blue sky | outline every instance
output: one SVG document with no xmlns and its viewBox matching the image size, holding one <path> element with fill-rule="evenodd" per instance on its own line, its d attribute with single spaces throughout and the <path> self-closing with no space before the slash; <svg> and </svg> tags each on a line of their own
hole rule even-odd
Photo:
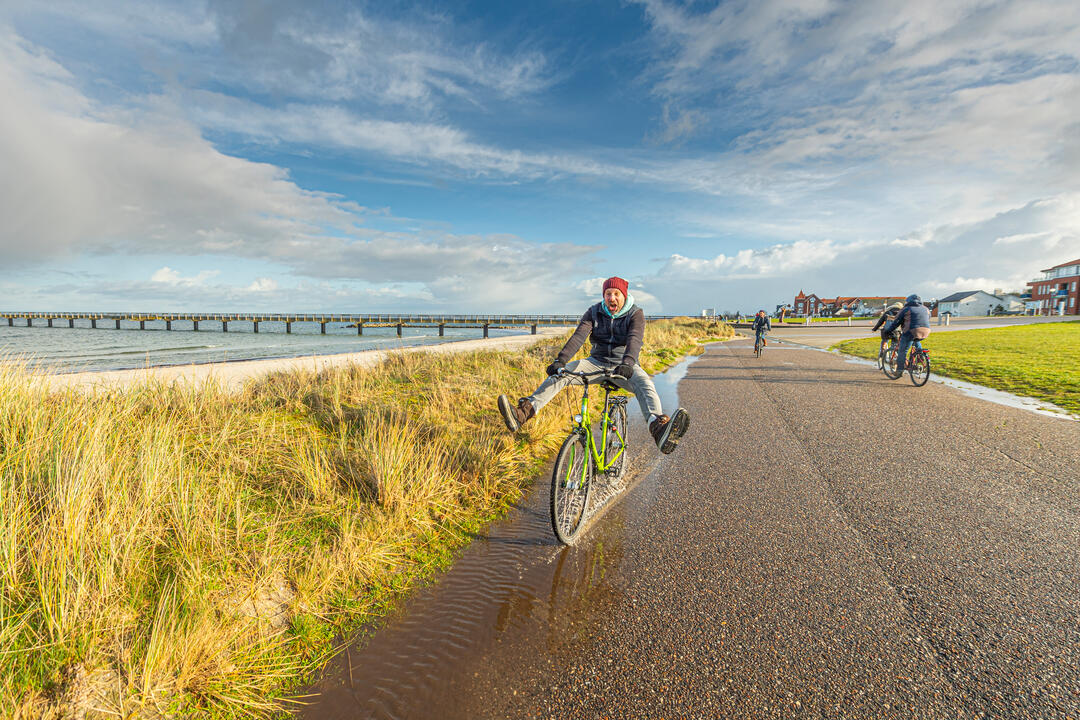
<svg viewBox="0 0 1080 720">
<path fill-rule="evenodd" d="M 1019 289 L 1042 268 L 1080 257 L 1080 5 L 1073 1 L 872 3 L 793 0 L 676 3 L 663 0 L 418 3 L 384 2 L 8 2 L 0 6 L 0 208 L 1 289 L 7 309 L 496 312 L 577 312 L 597 297 L 603 277 L 622 274 L 645 309 L 659 314 L 772 307 L 801 290 L 827 295 L 920 293 L 931 298 L 966 289 Z"/>
</svg>

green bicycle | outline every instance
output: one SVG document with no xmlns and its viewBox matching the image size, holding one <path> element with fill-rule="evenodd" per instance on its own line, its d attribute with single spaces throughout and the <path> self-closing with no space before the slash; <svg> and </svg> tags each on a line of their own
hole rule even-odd
<svg viewBox="0 0 1080 720">
<path fill-rule="evenodd" d="M 621 478 L 625 471 L 627 454 L 627 396 L 610 394 L 619 388 L 612 382 L 613 374 L 609 369 L 585 374 L 564 370 L 559 373 L 579 377 L 584 387 L 579 413 L 573 416 L 573 428 L 563 444 L 556 459 L 552 479 L 550 501 L 552 527 L 559 541 L 568 545 L 573 543 L 585 525 L 594 479 L 601 474 L 613 481 Z M 594 432 L 589 414 L 589 386 L 598 382 L 604 391 L 604 409 L 600 421 L 599 435 Z"/>
</svg>

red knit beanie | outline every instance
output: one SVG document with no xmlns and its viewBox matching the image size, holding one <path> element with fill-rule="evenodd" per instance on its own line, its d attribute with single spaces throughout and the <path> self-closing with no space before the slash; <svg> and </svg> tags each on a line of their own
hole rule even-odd
<svg viewBox="0 0 1080 720">
<path fill-rule="evenodd" d="M 628 281 L 616 276 L 608 278 L 603 284 L 602 291 L 603 292 L 610 288 L 618 289 L 623 294 L 624 298 L 628 296 Z"/>
</svg>

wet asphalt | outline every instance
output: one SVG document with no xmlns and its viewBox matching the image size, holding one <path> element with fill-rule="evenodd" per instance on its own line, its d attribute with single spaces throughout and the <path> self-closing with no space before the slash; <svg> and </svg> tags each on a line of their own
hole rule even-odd
<svg viewBox="0 0 1080 720">
<path fill-rule="evenodd" d="M 694 422 L 678 451 L 660 464 L 647 502 L 629 502 L 600 521 L 621 523 L 623 539 L 604 613 L 589 613 L 582 628 L 567 617 L 563 633 L 549 633 L 547 653 L 511 647 L 488 658 L 491 672 L 512 682 L 479 683 L 475 717 L 637 717 L 1080 718 L 1080 430 L 1075 424 L 973 399 L 932 382 L 921 389 L 831 354 L 773 344 L 756 360 L 745 341 L 717 345 L 690 367 L 678 390 Z"/>
<path fill-rule="evenodd" d="M 394 717 L 550 718 L 1080 718 L 1080 424 L 974 399 L 935 382 L 916 389 L 906 378 L 890 382 L 875 368 L 812 349 L 771 343 L 759 360 L 743 340 L 713 345 L 679 383 L 680 403 L 691 413 L 692 425 L 676 453 L 666 457 L 572 548 L 541 550 L 544 592 L 527 595 L 528 612 L 499 611 L 505 627 L 450 664 L 452 702 L 425 702 Z M 360 710 L 340 717 L 390 716 Z"/>
</svg>

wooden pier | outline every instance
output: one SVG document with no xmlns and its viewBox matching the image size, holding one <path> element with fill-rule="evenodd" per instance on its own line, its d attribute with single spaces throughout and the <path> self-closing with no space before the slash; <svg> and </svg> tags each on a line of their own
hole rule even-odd
<svg viewBox="0 0 1080 720">
<path fill-rule="evenodd" d="M 241 322 L 252 323 L 253 332 L 258 333 L 260 323 L 273 322 L 285 324 L 285 333 L 292 333 L 294 323 L 314 323 L 319 325 L 321 334 L 326 334 L 327 325 L 334 324 L 356 329 L 357 335 L 362 336 L 365 327 L 396 327 L 398 337 L 402 335 L 403 328 L 437 328 L 442 337 L 446 328 L 474 328 L 483 330 L 483 337 L 488 338 L 489 329 L 530 328 L 533 335 L 539 326 L 576 326 L 580 316 L 574 315 L 477 315 L 307 314 L 134 313 L 40 312 L 0 312 L 0 324 L 6 318 L 8 326 L 40 327 L 43 320 L 48 328 L 57 327 L 57 322 L 65 323 L 59 327 L 76 328 L 75 321 L 88 321 L 89 328 L 147 330 L 146 322 L 165 322 L 165 331 L 182 330 L 200 331 L 214 329 L 205 327 L 205 323 L 211 323 L 223 332 L 229 332 L 229 323 Z"/>
</svg>

